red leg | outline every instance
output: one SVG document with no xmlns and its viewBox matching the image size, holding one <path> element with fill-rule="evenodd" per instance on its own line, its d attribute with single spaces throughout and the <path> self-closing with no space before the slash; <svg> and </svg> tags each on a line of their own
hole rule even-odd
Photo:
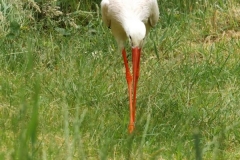
<svg viewBox="0 0 240 160">
<path fill-rule="evenodd" d="M 129 65 L 128 67 L 128 62 L 125 49 L 122 50 L 122 54 L 124 62 L 124 63 L 126 70 L 126 78 L 128 86 L 129 97 L 130 111 L 130 121 L 129 126 L 128 130 L 129 128 L 129 134 L 130 132 L 131 134 L 134 129 L 134 115 L 133 113 L 135 112 L 133 107 L 132 98 L 132 76 L 130 72 Z"/>
</svg>

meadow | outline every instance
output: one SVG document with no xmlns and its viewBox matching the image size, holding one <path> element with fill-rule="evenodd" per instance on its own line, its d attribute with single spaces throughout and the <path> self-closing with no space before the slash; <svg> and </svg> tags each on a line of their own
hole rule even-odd
<svg viewBox="0 0 240 160">
<path fill-rule="evenodd" d="M 240 4 L 238 0 L 218 0 L 212 1 L 198 0 L 159 0 L 160 18 L 158 24 L 151 31 L 144 46 L 140 67 L 141 71 L 138 86 L 136 128 L 133 134 L 128 134 L 129 109 L 125 71 L 121 55 L 118 51 L 117 45 L 108 28 L 102 23 L 99 6 L 100 0 L 89 1 L 43 0 L 0 0 L 0 160 L 15 159 L 23 160 L 32 159 L 52 160 L 60 159 L 118 159 L 199 160 L 236 160 L 240 159 Z"/>
</svg>

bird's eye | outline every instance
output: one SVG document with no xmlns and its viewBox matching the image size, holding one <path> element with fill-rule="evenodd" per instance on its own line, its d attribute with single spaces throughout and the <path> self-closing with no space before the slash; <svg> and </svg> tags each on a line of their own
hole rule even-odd
<svg viewBox="0 0 240 160">
<path fill-rule="evenodd" d="M 133 37 L 129 36 L 130 40 L 132 40 L 132 38 Z"/>
</svg>

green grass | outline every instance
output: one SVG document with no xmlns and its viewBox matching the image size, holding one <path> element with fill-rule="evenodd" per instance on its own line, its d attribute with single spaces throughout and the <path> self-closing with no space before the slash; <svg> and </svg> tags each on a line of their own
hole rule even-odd
<svg viewBox="0 0 240 160">
<path fill-rule="evenodd" d="M 168 3 L 164 1 L 159 2 L 160 6 L 161 18 L 157 26 L 151 32 L 144 47 L 141 63 L 141 69 L 138 92 L 136 129 L 132 136 L 128 134 L 129 111 L 127 89 L 123 62 L 114 40 L 108 29 L 102 23 L 96 12 L 88 12 L 75 23 L 79 26 L 75 28 L 68 25 L 64 27 L 53 19 L 42 19 L 34 21 L 28 19 L 14 10 L 9 9 L 4 21 L 0 26 L 0 138 L 0 159 L 161 159 L 181 159 L 227 159 L 236 160 L 240 158 L 240 81 L 240 40 L 240 4 L 235 1 L 220 1 L 210 4 L 206 3 L 199 6 L 191 7 L 192 1 L 185 5 L 183 0 L 181 5 L 172 1 Z M 20 13 L 27 13 L 23 9 Z M 47 25 L 42 21 L 49 21 Z"/>
</svg>

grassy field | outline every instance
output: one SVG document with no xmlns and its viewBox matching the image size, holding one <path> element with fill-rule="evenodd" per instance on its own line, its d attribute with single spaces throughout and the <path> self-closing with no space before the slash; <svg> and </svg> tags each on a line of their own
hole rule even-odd
<svg viewBox="0 0 240 160">
<path fill-rule="evenodd" d="M 99 11 L 99 0 L 91 4 L 75 5 L 73 0 L 71 6 L 77 6 L 74 11 L 64 11 L 57 7 L 55 2 L 43 3 L 34 3 L 30 0 L 2 1 L 0 3 L 0 155 L 0 159 L 54 159 L 131 159 L 186 160 L 195 159 L 236 160 L 240 159 L 240 36 L 240 5 L 237 0 L 197 1 L 191 1 L 163 0 L 159 1 L 160 15 L 160 21 L 147 38 L 142 57 L 138 93 L 136 131 L 129 136 L 127 129 L 129 120 L 129 111 L 127 89 L 123 61 L 116 44 L 109 30 L 103 25 Z"/>
</svg>

